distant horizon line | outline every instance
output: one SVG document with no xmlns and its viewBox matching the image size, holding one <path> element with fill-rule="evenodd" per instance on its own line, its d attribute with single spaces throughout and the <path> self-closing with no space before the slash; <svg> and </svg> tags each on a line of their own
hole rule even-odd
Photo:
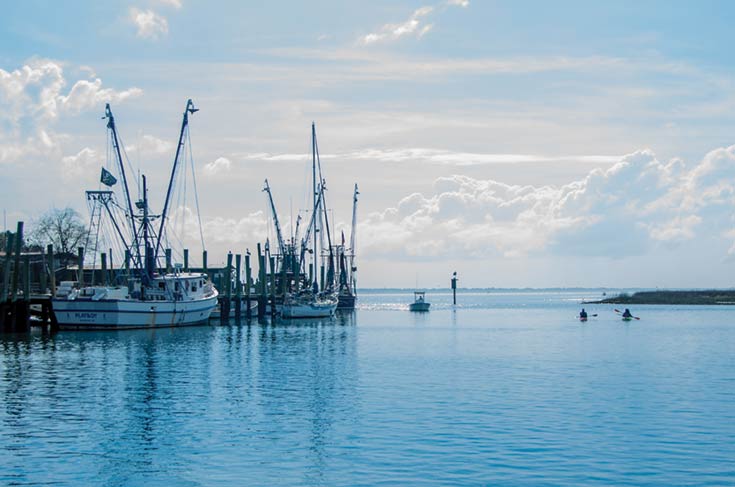
<svg viewBox="0 0 735 487">
<path fill-rule="evenodd" d="M 457 288 L 458 293 L 466 292 L 487 291 L 525 291 L 529 292 L 538 291 L 600 291 L 604 292 L 659 291 L 691 291 L 714 290 L 735 290 L 735 287 L 560 287 L 471 287 Z M 451 287 L 368 287 L 362 288 L 358 287 L 358 292 L 392 291 L 404 291 L 408 292 L 419 291 L 452 291 Z"/>
</svg>

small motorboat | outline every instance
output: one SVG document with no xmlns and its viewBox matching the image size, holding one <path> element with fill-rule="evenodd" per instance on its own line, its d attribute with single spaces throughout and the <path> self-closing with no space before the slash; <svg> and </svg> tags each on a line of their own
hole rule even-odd
<svg viewBox="0 0 735 487">
<path fill-rule="evenodd" d="M 412 312 L 428 312 L 431 304 L 427 302 L 425 298 L 425 292 L 414 292 L 414 302 L 409 305 L 409 310 Z"/>
</svg>

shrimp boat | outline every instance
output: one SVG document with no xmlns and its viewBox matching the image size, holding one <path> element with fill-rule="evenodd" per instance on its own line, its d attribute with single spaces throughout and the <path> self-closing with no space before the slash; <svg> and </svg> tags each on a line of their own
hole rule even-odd
<svg viewBox="0 0 735 487">
<path fill-rule="evenodd" d="M 321 318 L 333 316 L 337 308 L 354 309 L 356 297 L 355 260 L 354 250 L 355 245 L 356 209 L 358 192 L 356 184 L 354 189 L 352 217 L 352 231 L 349 250 L 345 243 L 345 236 L 342 232 L 342 243 L 333 245 L 333 237 L 330 230 L 330 218 L 325 196 L 326 183 L 322 176 L 321 167 L 317 145 L 315 124 L 312 124 L 312 185 L 313 203 L 310 220 L 302 238 L 299 233 L 301 217 L 297 218 L 295 230 L 288 239 L 284 239 L 270 186 L 267 179 L 263 190 L 267 194 L 277 241 L 277 252 L 270 257 L 278 267 L 273 278 L 277 290 L 282 294 L 277 308 L 283 318 Z M 270 252 L 270 245 L 266 241 L 266 253 Z"/>
<path fill-rule="evenodd" d="M 168 250 L 165 269 L 158 266 L 158 256 L 166 230 L 166 222 L 181 154 L 188 135 L 188 117 L 197 111 L 192 102 L 188 100 L 184 115 L 177 149 L 163 211 L 160 215 L 152 215 L 149 210 L 146 179 L 142 177 L 142 198 L 132 203 L 113 114 L 108 103 L 105 114 L 120 177 L 125 206 L 117 205 L 114 191 L 87 191 L 87 199 L 93 203 L 90 236 L 94 230 L 99 234 L 101 217 L 103 213 L 112 221 L 110 233 L 116 241 L 117 249 L 124 249 L 125 267 L 108 283 L 105 260 L 102 260 L 102 284 L 85 286 L 83 270 L 79 271 L 79 279 L 76 283 L 64 282 L 52 301 L 53 310 L 60 329 L 92 329 L 154 328 L 206 324 L 217 303 L 218 293 L 207 275 L 203 273 L 182 271 L 180 264 L 171 269 Z M 117 181 L 114 175 L 103 168 L 100 182 L 111 188 Z M 161 220 L 157 231 L 152 227 L 155 219 Z"/>
</svg>

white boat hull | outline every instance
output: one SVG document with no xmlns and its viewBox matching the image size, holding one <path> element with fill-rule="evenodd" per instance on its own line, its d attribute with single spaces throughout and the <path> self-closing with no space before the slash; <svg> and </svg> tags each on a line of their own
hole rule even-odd
<svg viewBox="0 0 735 487">
<path fill-rule="evenodd" d="M 326 304 L 305 304 L 283 305 L 281 308 L 281 316 L 288 319 L 307 318 L 322 318 L 334 316 L 337 306 L 337 302 Z"/>
<path fill-rule="evenodd" d="M 114 329 L 137 328 L 154 328 L 197 325 L 207 323 L 212 312 L 217 304 L 217 294 L 205 299 L 186 301 L 148 301 L 118 300 L 66 299 L 53 299 L 53 311 L 60 328 L 65 329 Z"/>
<path fill-rule="evenodd" d="M 411 303 L 409 306 L 409 310 L 412 312 L 428 312 L 430 308 L 430 303 L 422 302 L 414 302 L 416 303 Z"/>
</svg>

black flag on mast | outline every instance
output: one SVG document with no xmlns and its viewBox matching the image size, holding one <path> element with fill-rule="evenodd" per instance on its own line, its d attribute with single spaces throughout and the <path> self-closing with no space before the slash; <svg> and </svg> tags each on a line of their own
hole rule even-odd
<svg viewBox="0 0 735 487">
<path fill-rule="evenodd" d="M 101 171 L 101 176 L 100 181 L 101 183 L 107 185 L 105 186 L 112 187 L 115 183 L 116 185 L 117 180 L 113 175 L 113 174 L 108 171 L 103 167 Z"/>
</svg>

